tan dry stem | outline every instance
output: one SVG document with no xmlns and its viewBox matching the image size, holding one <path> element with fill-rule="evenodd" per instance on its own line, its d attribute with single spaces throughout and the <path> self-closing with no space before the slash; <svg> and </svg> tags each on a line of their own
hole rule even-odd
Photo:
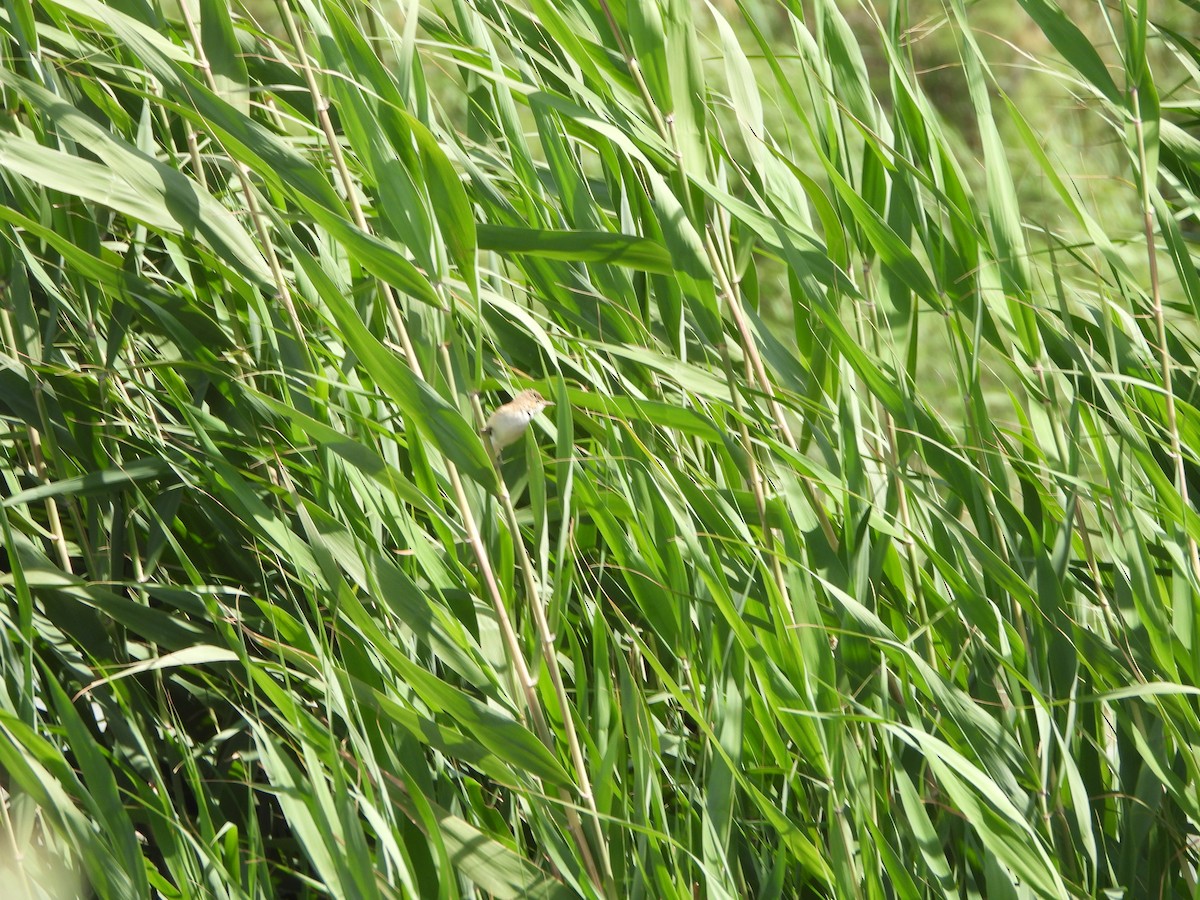
<svg viewBox="0 0 1200 900">
<path fill-rule="evenodd" d="M 705 234 L 705 243 L 721 294 L 725 299 L 739 333 L 744 351 L 751 363 L 760 390 L 768 397 L 770 410 L 778 433 L 793 452 L 799 453 L 799 446 L 786 419 L 784 411 L 778 400 L 772 383 L 768 377 L 755 341 L 744 315 L 738 295 L 730 282 L 710 234 Z M 799 475 L 799 481 L 829 545 L 836 553 L 840 545 L 831 521 L 810 479 L 803 475 Z"/>
<path fill-rule="evenodd" d="M 553 751 L 554 741 L 536 690 L 536 684 L 526 663 L 520 641 L 504 603 L 495 572 L 482 539 L 457 468 L 449 459 L 443 459 L 469 543 L 480 568 L 486 590 L 493 607 L 509 657 L 509 665 L 535 730 L 545 745 Z M 289 5 L 282 1 L 279 6 L 291 39 L 295 47 L 336 168 L 342 181 L 356 226 L 368 234 L 370 230 L 328 113 L 329 103 L 321 93 Z M 386 299 L 392 324 L 398 336 L 408 365 L 416 377 L 426 380 L 390 285 L 380 281 L 380 288 Z M 604 883 L 597 869 L 574 806 L 564 802 L 568 824 L 592 881 L 601 890 Z M 595 816 L 595 805 L 589 788 L 584 796 Z M 569 710 L 564 707 L 564 720 L 570 723 Z"/>
<path fill-rule="evenodd" d="M 497 491 L 516 550 L 525 587 L 529 607 L 532 613 L 544 660 L 558 701 L 568 748 L 576 773 L 579 795 L 589 813 L 596 848 L 599 853 L 605 877 L 604 884 L 612 884 L 611 863 L 603 833 L 586 763 L 575 727 L 571 707 L 562 678 L 554 638 L 547 620 L 531 558 L 522 539 L 512 500 L 499 468 L 499 453 L 492 457 L 497 476 Z M 473 411 L 477 421 L 483 421 L 483 414 L 477 394 L 472 394 Z M 451 372 L 449 354 L 443 344 L 446 371 Z M 553 737 L 548 733 L 543 737 L 550 748 L 554 750 Z M 572 808 L 567 805 L 568 815 L 572 815 Z"/>
<path fill-rule="evenodd" d="M 1185 465 L 1179 434 L 1176 404 L 1173 389 L 1172 364 L 1167 345 L 1167 335 L 1154 236 L 1153 207 L 1150 196 L 1150 188 L 1144 130 L 1138 90 L 1135 85 L 1130 90 L 1140 172 L 1142 213 L 1150 279 L 1152 302 L 1166 410 L 1167 426 L 1176 487 L 1180 495 L 1185 516 L 1190 504 Z M 1188 531 L 1186 539 L 1189 559 L 1194 577 L 1200 583 L 1200 555 L 1196 541 Z"/>
<path fill-rule="evenodd" d="M 287 281 L 283 273 L 265 220 L 258 205 L 257 195 L 254 191 L 249 168 L 246 164 L 230 155 L 229 158 L 235 169 L 245 201 L 259 241 L 265 253 L 274 284 L 300 347 L 307 348 L 304 331 L 299 319 Z M 189 3 L 181 2 L 180 8 L 208 88 L 215 94 L 219 92 L 204 50 Z"/>
</svg>

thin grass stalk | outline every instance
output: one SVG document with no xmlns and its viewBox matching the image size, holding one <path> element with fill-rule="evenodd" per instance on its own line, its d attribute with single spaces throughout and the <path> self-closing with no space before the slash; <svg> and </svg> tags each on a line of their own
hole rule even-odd
<svg viewBox="0 0 1200 900">
<path fill-rule="evenodd" d="M 352 216 L 357 227 L 365 233 L 372 233 L 357 196 L 355 183 L 347 165 L 329 113 L 330 104 L 317 83 L 314 72 L 289 3 L 280 1 L 277 5 L 299 59 L 299 66 L 303 73 L 327 144 L 343 187 Z M 391 285 L 379 279 L 377 283 L 383 295 L 388 313 L 410 367 L 419 378 L 424 379 L 416 353 Z"/>
<path fill-rule="evenodd" d="M 592 788 L 587 766 L 574 724 L 572 710 L 562 678 L 554 637 L 549 626 L 530 557 L 523 541 L 512 500 L 499 467 L 499 455 L 494 454 L 493 461 L 497 477 L 497 491 L 515 546 L 530 607 L 544 658 L 559 705 L 569 752 L 578 777 L 578 792 L 588 811 L 604 874 L 603 884 L 615 897 L 615 885 L 612 880 L 611 862 Z M 477 421 L 483 421 L 483 413 L 477 393 L 472 392 L 471 400 Z M 441 346 L 447 378 L 452 378 L 452 364 L 445 344 Z M 595 863 L 588 853 L 587 859 L 589 871 L 594 873 Z M 544 738 L 553 751 L 555 745 L 548 731 Z M 568 817 L 576 815 L 571 804 L 565 804 Z M 587 845 L 581 845 L 580 850 L 587 854 Z"/>
<path fill-rule="evenodd" d="M 249 215 L 267 259 L 274 283 L 293 329 L 300 348 L 307 358 L 309 352 L 304 329 L 299 319 L 290 289 L 282 271 L 276 251 L 264 218 L 258 205 L 257 195 L 253 188 L 249 166 L 230 154 L 226 154 L 230 160 L 238 177 Z M 209 90 L 215 94 L 219 93 L 211 65 L 208 60 L 189 5 L 186 1 L 180 7 L 193 47 Z"/>
<path fill-rule="evenodd" d="M 54 497 L 48 497 L 44 504 L 46 510 L 52 542 L 59 559 L 59 563 L 65 573 L 72 574 L 73 570 L 57 502 Z M 49 484 L 46 460 L 42 447 L 41 436 L 37 428 L 30 426 L 27 429 L 36 477 L 44 484 Z M 38 404 L 39 412 L 44 410 L 40 399 L 41 389 L 35 383 L 34 390 L 39 400 Z"/>
<path fill-rule="evenodd" d="M 897 497 L 897 514 L 905 535 L 903 542 L 912 590 L 916 596 L 916 602 L 922 625 L 929 622 L 927 603 L 920 575 L 920 563 L 917 553 L 916 543 L 913 539 L 914 528 L 909 507 L 908 492 L 908 481 L 902 475 L 898 451 L 898 435 L 894 419 L 881 400 L 876 398 L 876 416 L 882 422 L 884 434 L 881 441 L 883 456 L 894 481 Z M 870 277 L 871 265 L 864 261 L 863 268 L 863 292 L 866 304 L 867 326 L 871 334 L 872 348 L 877 357 L 882 358 L 874 279 Z M 927 660 L 932 667 L 936 667 L 936 656 L 932 629 L 926 642 Z"/>
<path fill-rule="evenodd" d="M 444 459 L 468 537 L 468 541 L 480 564 L 510 655 L 510 664 L 514 667 L 518 692 L 522 696 L 536 723 L 543 719 L 532 680 L 513 626 L 504 606 L 497 582 L 455 466 L 450 460 Z M 367 234 L 372 232 L 357 197 L 353 181 L 327 111 L 329 107 L 317 83 L 289 4 L 281 2 L 278 7 L 300 59 L 313 102 L 322 119 L 322 129 L 347 195 L 347 201 L 356 225 Z M 386 298 L 391 320 L 400 340 L 407 364 L 414 374 L 424 382 L 424 374 L 390 286 L 380 280 L 379 285 Z M 545 740 L 548 733 L 543 722 L 538 734 Z"/>
<path fill-rule="evenodd" d="M 276 5 L 283 19 L 290 39 L 297 54 L 299 67 L 303 74 L 324 136 L 343 187 L 355 224 L 365 232 L 369 230 L 367 221 L 356 196 L 355 185 L 348 167 L 329 114 L 330 103 L 319 87 L 309 58 L 289 3 L 281 2 Z M 391 287 L 380 282 L 387 290 Z"/>
<path fill-rule="evenodd" d="M 184 121 L 184 127 L 188 152 L 197 183 L 205 190 L 208 190 L 207 180 L 200 154 L 196 130 L 189 121 Z"/>
<path fill-rule="evenodd" d="M 738 423 L 739 434 L 747 460 L 749 479 L 763 536 L 764 550 L 771 561 L 772 576 L 782 599 L 782 606 L 788 615 L 787 628 L 797 627 L 791 604 L 790 596 L 775 543 L 775 531 L 769 525 L 766 508 L 766 494 L 762 472 L 759 466 L 755 449 L 747 426 L 744 420 L 741 394 L 737 386 L 727 348 L 722 344 L 721 355 Z M 750 365 L 747 358 L 745 363 L 748 370 Z M 747 371 L 747 381 L 751 380 L 749 371 Z"/>
<path fill-rule="evenodd" d="M 69 494 L 64 501 L 67 514 L 73 527 L 76 541 L 86 569 L 94 572 L 95 562 L 88 530 L 84 527 L 84 518 L 78 497 Z M 33 382 L 33 393 L 40 421 L 44 424 L 38 439 L 44 435 L 45 441 L 44 446 L 49 450 L 46 459 L 62 460 L 64 456 L 59 449 L 45 404 L 43 383 L 39 379 Z M 59 524 L 58 533 L 62 535 L 60 551 L 65 553 L 67 548 L 65 533 Z M 40 474 L 44 481 L 49 482 L 48 470 L 43 459 Z M 43 445 L 39 444 L 39 452 Z"/>
<path fill-rule="evenodd" d="M 782 407 L 777 398 L 740 305 L 736 291 L 732 285 L 713 240 L 711 230 L 705 234 L 705 245 L 720 289 L 719 294 L 724 296 L 739 332 L 744 351 L 752 363 L 756 381 L 767 398 L 776 428 L 791 451 L 799 453 L 799 446 L 788 424 Z M 840 545 L 836 533 L 811 481 L 807 476 L 798 473 L 798 479 L 831 549 L 837 554 Z"/>
<path fill-rule="evenodd" d="M 53 496 L 45 499 L 45 506 L 53 544 L 63 570 L 69 574 L 73 572 L 56 500 Z M 26 431 L 29 439 L 36 476 L 44 483 L 48 482 L 46 462 L 41 446 L 41 436 L 39 430 L 32 426 L 27 426 Z M 9 308 L 5 306 L 0 308 L 0 327 L 6 344 L 13 348 L 13 354 L 19 354 Z M 40 401 L 40 387 L 35 374 L 27 367 L 31 388 L 38 400 L 39 415 L 45 419 L 43 406 Z"/>
<path fill-rule="evenodd" d="M 536 691 L 536 684 L 525 660 L 518 636 L 503 601 L 489 556 L 484 545 L 456 466 L 449 459 L 443 458 L 469 542 L 476 557 L 497 617 L 519 689 L 536 731 L 545 745 L 553 751 L 555 743 Z M 371 231 L 355 191 L 353 181 L 328 114 L 329 104 L 320 89 L 289 3 L 281 2 L 278 6 L 298 56 L 324 135 L 347 196 L 347 201 L 356 225 L 367 234 Z M 592 814 L 603 859 L 611 882 L 611 872 L 594 800 L 568 706 L 550 641 L 549 667 L 563 710 L 563 717 L 580 779 L 580 791 Z M 380 285 L 409 367 L 418 378 L 426 380 L 390 286 L 381 281 Z M 601 878 L 574 806 L 568 801 L 564 805 L 569 827 L 592 881 L 602 893 L 605 880 Z M 540 633 L 549 631 L 533 586 L 530 595 Z M 509 499 L 506 505 L 516 535 L 515 514 Z M 518 540 L 524 567 L 531 566 L 522 543 Z M 507 490 L 497 472 L 499 488 L 507 500 Z M 447 378 L 452 370 L 447 357 Z"/>
<path fill-rule="evenodd" d="M 629 48 L 611 10 L 607 0 L 597 0 L 621 53 L 642 97 L 643 101 L 651 115 L 656 129 L 665 142 L 670 139 L 666 123 L 656 105 L 641 70 L 640 63 Z M 671 140 L 671 147 L 676 146 Z"/>
<path fill-rule="evenodd" d="M 1150 173 L 1147 161 L 1145 137 L 1138 87 L 1134 85 L 1129 89 L 1136 137 L 1141 187 L 1139 199 L 1141 206 L 1152 301 L 1152 313 L 1154 318 L 1165 404 L 1170 454 L 1175 467 L 1174 478 L 1185 511 L 1191 506 L 1181 443 L 1173 385 L 1172 363 L 1167 344 L 1167 335 L 1154 236 L 1154 213 L 1150 195 Z M 1188 555 L 1194 578 L 1200 583 L 1200 555 L 1197 543 L 1190 531 L 1185 528 Z"/>
<path fill-rule="evenodd" d="M 1070 525 L 1073 531 L 1079 535 L 1089 573 L 1093 581 L 1096 603 L 1113 642 L 1121 631 L 1114 612 L 1107 598 L 1086 520 L 1084 509 L 1085 498 L 1077 493 Z M 1060 395 L 1055 382 L 1048 378 L 1046 371 L 1052 367 L 1043 350 L 1043 358 L 1035 369 L 1044 406 L 1050 415 L 1054 411 L 1050 401 Z M 1053 422 L 1053 429 L 1056 454 L 1061 461 L 1069 458 L 1068 442 L 1061 423 Z M 1098 501 L 1095 505 L 1098 516 L 1104 516 Z M 1077 402 L 1079 391 L 1076 383 L 1074 393 Z M 1058 285 L 1058 275 L 1055 271 L 1055 280 Z M 1061 483 L 1058 490 L 1063 490 Z"/>
<path fill-rule="evenodd" d="M 493 569 L 482 542 L 456 467 L 450 460 L 444 459 L 468 537 L 468 541 L 479 562 L 510 653 L 510 665 L 514 666 L 519 695 L 523 696 L 536 724 L 543 719 L 532 680 L 512 624 L 503 603 Z M 347 201 L 356 225 L 366 233 L 372 233 L 356 194 L 355 186 L 327 112 L 329 106 L 318 86 L 289 4 L 281 2 L 278 6 L 292 41 L 297 50 L 314 105 L 321 115 L 323 132 L 347 195 Z M 407 364 L 417 378 L 425 381 L 424 373 L 390 286 L 380 280 L 379 285 L 386 298 L 391 320 L 399 338 Z M 544 720 L 538 733 L 545 739 Z"/>
<path fill-rule="evenodd" d="M 20 559 L 10 550 L 13 557 L 10 561 L 12 585 L 17 597 L 17 625 L 20 637 L 26 649 L 21 661 L 22 693 L 17 702 L 18 714 L 23 722 L 31 726 L 36 722 L 33 664 L 35 638 L 33 616 L 34 600 Z M 0 507 L 0 533 L 4 537 L 4 548 L 12 548 L 14 536 L 8 508 Z M 8 803 L 0 803 L 6 809 Z"/>
<path fill-rule="evenodd" d="M 472 514 L 457 469 L 447 461 L 447 469 L 462 512 L 469 543 L 476 554 L 498 619 L 501 625 L 502 635 L 509 648 L 510 657 L 514 660 L 526 704 L 538 736 L 549 749 L 554 749 L 554 740 L 537 694 L 535 684 L 522 653 L 519 640 L 504 604 L 487 552 Z M 603 895 L 603 882 L 596 868 L 588 843 L 573 805 L 565 802 L 564 806 L 569 828 L 587 867 L 589 876 Z M 563 718 L 570 718 L 568 710 Z"/>
</svg>

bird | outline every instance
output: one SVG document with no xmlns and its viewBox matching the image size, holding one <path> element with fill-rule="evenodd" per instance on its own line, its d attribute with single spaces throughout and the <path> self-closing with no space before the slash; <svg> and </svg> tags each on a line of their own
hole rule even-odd
<svg viewBox="0 0 1200 900">
<path fill-rule="evenodd" d="M 489 418 L 482 433 L 488 438 L 493 460 L 497 459 L 504 448 L 518 440 L 524 433 L 533 417 L 552 404 L 536 390 L 528 389 L 519 393 L 509 402 L 498 407 Z"/>
</svg>

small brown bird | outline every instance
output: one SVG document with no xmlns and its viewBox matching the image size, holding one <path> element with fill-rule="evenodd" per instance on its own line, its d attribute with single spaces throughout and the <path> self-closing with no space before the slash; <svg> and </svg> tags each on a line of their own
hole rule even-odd
<svg viewBox="0 0 1200 900">
<path fill-rule="evenodd" d="M 483 431 L 489 442 L 493 459 L 497 458 L 503 449 L 518 440 L 524 433 L 533 417 L 553 403 L 547 400 L 536 390 L 530 389 L 519 393 L 509 402 L 497 408 L 490 417 Z"/>
</svg>

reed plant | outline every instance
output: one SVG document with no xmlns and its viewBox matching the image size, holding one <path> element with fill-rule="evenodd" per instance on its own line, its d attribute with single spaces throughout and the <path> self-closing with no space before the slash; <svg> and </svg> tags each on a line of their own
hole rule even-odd
<svg viewBox="0 0 1200 900">
<path fill-rule="evenodd" d="M 698 4 L 688 0 L 288 0 L 247 7 L 216 0 L 7 0 L 0 12 L 0 446 L 0 670 L 0 880 L 23 897 L 988 897 L 1194 897 L 1200 851 L 1200 576 L 1197 215 L 1200 48 L 1183 3 L 1020 1 L 1028 83 L 1014 93 L 1010 53 L 962 0 L 911 13 L 904 1 L 845 10 L 832 0 Z M 493 464 L 478 430 L 494 406 L 531 387 L 555 403 Z M 933 29 L 950 55 L 935 83 L 918 38 Z"/>
</svg>

